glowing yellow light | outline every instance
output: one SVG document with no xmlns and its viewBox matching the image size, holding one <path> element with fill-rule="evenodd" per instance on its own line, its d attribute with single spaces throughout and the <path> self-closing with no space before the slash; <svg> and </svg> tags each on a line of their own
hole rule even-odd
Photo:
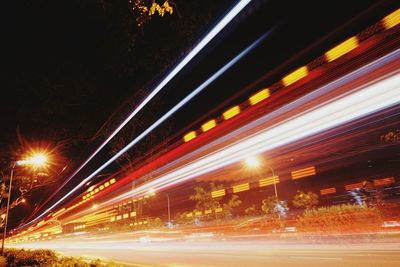
<svg viewBox="0 0 400 267">
<path fill-rule="evenodd" d="M 130 215 L 131 217 L 135 217 L 136 216 L 136 212 L 131 212 Z"/>
<path fill-rule="evenodd" d="M 197 137 L 195 136 L 197 136 L 195 131 L 192 131 L 190 132 L 185 135 L 184 134 L 183 140 L 184 138 L 184 142 L 188 142 L 193 139 Z"/>
<path fill-rule="evenodd" d="M 33 155 L 32 155 L 30 159 L 28 159 L 28 162 L 33 165 L 36 166 L 42 166 L 46 164 L 47 160 L 48 160 L 46 155 L 42 153 L 38 153 Z"/>
<path fill-rule="evenodd" d="M 114 178 L 110 179 L 109 183 L 110 181 L 110 184 L 113 184 L 117 181 L 115 180 L 117 179 Z"/>
<path fill-rule="evenodd" d="M 357 37 L 354 36 L 341 43 L 328 51 L 325 54 L 327 61 L 330 62 L 340 57 L 356 48 L 358 45 L 358 41 Z"/>
<path fill-rule="evenodd" d="M 308 71 L 306 66 L 302 66 L 304 67 L 301 67 L 289 74 L 285 76 L 282 80 L 284 86 L 288 86 L 294 83 L 308 75 Z"/>
<path fill-rule="evenodd" d="M 205 209 L 204 214 L 211 214 L 212 210 L 210 209 L 206 210 Z"/>
<path fill-rule="evenodd" d="M 388 15 L 383 19 L 382 20 L 383 24 L 386 29 L 388 29 L 393 27 L 400 23 L 400 9 L 397 9 L 397 10 Z"/>
<path fill-rule="evenodd" d="M 307 168 L 306 168 L 294 171 L 291 172 L 292 179 L 297 179 L 305 177 L 314 175 L 316 174 L 316 170 L 315 167 L 309 167 Z"/>
<path fill-rule="evenodd" d="M 104 185 L 100 185 L 99 190 L 103 190 L 104 189 Z"/>
<path fill-rule="evenodd" d="M 215 211 L 217 213 L 222 212 L 222 208 L 216 208 Z"/>
<path fill-rule="evenodd" d="M 105 182 L 104 185 L 104 187 L 107 187 L 111 184 L 109 182 Z"/>
<path fill-rule="evenodd" d="M 251 96 L 249 99 L 250 104 L 253 105 L 254 105 L 269 97 L 270 96 L 270 92 L 268 88 L 266 89 L 264 89 Z"/>
<path fill-rule="evenodd" d="M 221 190 L 212 191 L 211 194 L 212 198 L 220 197 L 225 195 L 225 189 L 219 189 Z"/>
<path fill-rule="evenodd" d="M 216 122 L 213 118 L 213 120 L 211 120 L 205 123 L 201 126 L 203 132 L 205 132 L 215 127 L 216 126 Z"/>
<path fill-rule="evenodd" d="M 249 190 L 250 188 L 250 187 L 249 183 L 244 183 L 246 184 L 242 184 L 234 186 L 233 187 L 233 193 L 236 193 Z"/>
<path fill-rule="evenodd" d="M 99 188 L 97 188 L 93 191 L 96 193 L 100 192 L 99 191 Z"/>
<path fill-rule="evenodd" d="M 240 108 L 239 106 L 235 106 L 231 108 L 224 112 L 223 115 L 224 120 L 227 120 L 239 114 L 240 112 Z"/>
<path fill-rule="evenodd" d="M 150 189 L 148 192 L 148 193 L 150 196 L 154 196 L 156 193 L 154 189 Z"/>
<path fill-rule="evenodd" d="M 274 177 L 270 177 L 262 179 L 259 180 L 259 187 L 262 187 L 275 184 L 279 183 L 279 176 L 272 176 Z"/>
<path fill-rule="evenodd" d="M 98 208 L 98 205 L 94 204 L 92 207 L 93 211 L 94 210 Z"/>
<path fill-rule="evenodd" d="M 250 168 L 257 168 L 261 165 L 259 159 L 255 156 L 250 156 L 246 157 L 244 161 L 245 161 L 246 166 Z"/>
</svg>

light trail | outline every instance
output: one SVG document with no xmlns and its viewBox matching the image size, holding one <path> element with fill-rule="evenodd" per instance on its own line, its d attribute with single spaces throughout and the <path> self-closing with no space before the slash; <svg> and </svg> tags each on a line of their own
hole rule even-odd
<svg viewBox="0 0 400 267">
<path fill-rule="evenodd" d="M 352 241 L 344 246 L 338 243 L 338 236 L 323 239 L 326 243 L 310 240 L 310 236 L 304 236 L 288 237 L 277 243 L 273 235 L 253 235 L 249 236 L 243 235 L 224 235 L 219 238 L 211 235 L 206 239 L 188 235 L 175 234 L 171 235 L 159 234 L 142 234 L 143 237 L 117 234 L 113 234 L 101 239 L 90 240 L 83 235 L 55 240 L 48 240 L 15 245 L 11 247 L 19 249 L 52 249 L 66 256 L 85 257 L 92 259 L 99 258 L 106 262 L 111 261 L 115 264 L 121 264 L 125 266 L 254 266 L 276 266 L 278 261 L 280 266 L 388 266 L 397 266 L 400 259 L 399 246 L 393 242 L 368 243 L 360 238 L 360 243 Z"/>
<path fill-rule="evenodd" d="M 392 76 L 368 85 L 362 88 L 356 88 L 356 91 L 334 100 L 327 103 L 323 103 L 317 107 L 307 111 L 293 118 L 288 119 L 277 125 L 261 131 L 251 136 L 201 158 L 195 162 L 189 163 L 154 180 L 110 200 L 103 203 L 103 207 L 130 197 L 141 196 L 147 193 L 150 189 L 159 190 L 201 175 L 242 160 L 248 155 L 261 153 L 295 141 L 321 132 L 356 119 L 392 106 L 400 103 L 400 75 L 398 71 Z M 268 123 L 268 115 L 260 119 Z"/>
<path fill-rule="evenodd" d="M 90 175 L 83 180 L 75 187 L 61 198 L 45 211 L 34 220 L 37 220 L 49 212 L 55 207 L 72 194 L 82 187 L 100 172 L 108 166 L 123 154 L 131 148 L 145 137 L 152 131 L 159 126 L 181 108 L 193 99 L 197 95 L 205 89 L 209 85 L 217 79 L 251 51 L 268 36 L 272 33 L 275 28 L 271 29 L 271 30 L 264 34 L 249 46 L 231 60 L 194 90 L 176 105 L 155 122 L 127 145 L 107 161 L 102 165 L 95 171 Z"/>
<path fill-rule="evenodd" d="M 111 134 L 83 163 L 78 167 L 48 199 L 50 199 L 56 194 L 83 168 L 87 165 L 89 161 L 93 159 L 125 125 L 151 101 L 173 78 L 212 40 L 253 0 L 240 0 L 216 25 L 184 58 L 154 89 L 129 115 Z M 37 220 L 57 205 L 53 205 L 52 207 L 48 209 L 42 214 L 30 222 L 21 226 L 17 229 L 24 227 L 24 226 Z M 42 206 L 46 203 L 46 201 Z"/>
<path fill-rule="evenodd" d="M 380 58 L 375 61 L 360 68 L 326 85 L 319 89 L 315 90 L 312 94 L 313 99 L 315 99 L 330 91 L 332 91 L 339 87 L 343 86 L 360 78 L 367 76 L 385 65 L 400 59 L 400 49 L 393 52 Z M 167 164 L 152 172 L 153 174 L 165 172 L 165 171 L 186 161 L 191 158 L 196 157 L 196 155 L 203 153 L 211 148 L 239 135 L 246 130 L 244 129 L 238 129 L 227 134 L 223 137 L 212 141 L 202 146 L 194 151 L 190 152 L 175 160 Z M 264 119 L 258 119 L 248 124 L 247 128 L 253 128 L 258 127 L 263 124 L 266 119 L 272 120 L 276 117 L 281 116 L 292 109 L 293 109 L 293 106 L 299 106 L 304 105 L 311 100 L 311 93 L 308 97 L 304 97 L 296 100 L 290 105 L 284 106 L 266 115 Z"/>
<path fill-rule="evenodd" d="M 117 153 L 101 166 L 97 170 L 87 177 L 82 181 L 74 188 L 64 196 L 55 203 L 48 209 L 42 214 L 36 220 L 48 212 L 59 204 L 77 190 L 82 187 L 101 171 L 108 166 L 128 150 L 145 137 L 149 133 L 160 125 L 169 118 L 176 112 L 202 91 L 209 85 L 238 62 L 241 59 L 251 51 L 268 36 L 273 32 L 275 28 L 272 28 L 271 30 L 264 34 L 249 46 L 231 60 L 224 66 L 215 73 L 194 90 L 160 118 L 148 128 Z"/>
</svg>

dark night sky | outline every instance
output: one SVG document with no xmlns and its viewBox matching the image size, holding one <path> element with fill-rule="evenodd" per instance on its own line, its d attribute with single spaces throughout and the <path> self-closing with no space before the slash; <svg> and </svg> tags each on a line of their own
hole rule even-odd
<svg viewBox="0 0 400 267">
<path fill-rule="evenodd" d="M 2 7 L 1 22 L 2 40 L 1 45 L 2 71 L 1 76 L 2 95 L 0 105 L 2 131 L 0 137 L 3 157 L 7 157 L 7 150 L 19 145 L 16 137 L 17 129 L 22 137 L 32 140 L 59 140 L 72 137 L 87 139 L 91 137 L 114 110 L 126 99 L 134 96 L 141 87 L 163 70 L 188 46 L 197 38 L 224 7 L 223 1 L 217 5 L 212 1 L 206 1 L 201 5 L 194 3 L 179 3 L 179 11 L 182 17 L 176 15 L 156 18 L 139 31 L 135 24 L 134 17 L 129 11 L 127 1 L 103 4 L 109 1 L 43 1 L 33 2 L 29 1 L 11 1 Z"/>
<path fill-rule="evenodd" d="M 133 16 L 129 11 L 127 1 L 75 0 L 65 1 L 41 0 L 37 1 L 8 1 L 2 4 L 0 19 L 1 42 L 0 46 L 1 60 L 0 84 L 1 88 L 0 107 L 1 130 L 0 135 L 0 166 L 5 167 L 25 141 L 29 143 L 45 141 L 54 144 L 64 140 L 64 145 L 59 152 L 77 165 L 99 140 L 90 140 L 113 113 L 117 122 L 132 103 L 137 103 L 151 86 L 215 21 L 233 1 L 210 0 L 200 1 L 176 1 L 180 14 L 153 19 L 141 31 L 136 27 Z M 209 100 L 208 106 L 217 105 L 255 79 L 278 66 L 283 68 L 268 79 L 272 81 L 298 64 L 303 64 L 317 56 L 347 35 L 352 35 L 376 21 L 393 8 L 395 1 L 274 1 L 258 1 L 248 13 L 240 18 L 213 49 L 209 49 L 180 79 L 171 84 L 162 95 L 163 103 L 157 112 L 161 113 L 184 93 L 190 91 L 219 66 L 262 33 L 276 25 L 280 25 L 274 35 L 243 63 L 241 71 L 233 69 L 226 80 L 212 86 L 189 107 L 176 117 L 175 127 L 182 128 L 208 112 L 203 103 Z M 358 15 L 362 15 L 360 19 L 334 33 L 313 50 L 305 53 L 289 64 L 279 65 Z M 247 66 L 247 72 L 243 73 L 243 66 Z M 222 83 L 224 90 L 217 89 Z"/>
</svg>

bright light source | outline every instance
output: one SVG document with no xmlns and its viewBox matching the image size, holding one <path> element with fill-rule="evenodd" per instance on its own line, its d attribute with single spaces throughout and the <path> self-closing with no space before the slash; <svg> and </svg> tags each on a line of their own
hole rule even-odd
<svg viewBox="0 0 400 267">
<path fill-rule="evenodd" d="M 22 198 L 21 202 L 24 203 L 26 202 L 26 199 L 24 198 Z"/>
<path fill-rule="evenodd" d="M 44 166 L 47 162 L 48 159 L 46 155 L 42 153 L 36 153 L 38 154 L 33 154 L 27 161 L 27 163 L 33 165 L 37 167 Z"/>
<path fill-rule="evenodd" d="M 258 168 L 260 166 L 260 162 L 258 158 L 255 156 L 250 156 L 246 158 L 245 157 L 245 161 L 244 159 L 246 166 L 247 166 L 251 168 Z"/>
<path fill-rule="evenodd" d="M 342 56 L 356 48 L 358 45 L 358 41 L 357 37 L 354 36 L 341 43 L 328 51 L 325 54 L 326 57 L 328 62 L 330 62 Z"/>
<path fill-rule="evenodd" d="M 26 165 L 27 161 L 25 160 L 18 160 L 17 162 L 16 160 L 16 165 L 20 166 L 25 165 Z"/>
<path fill-rule="evenodd" d="M 333 128 L 337 126 L 387 108 L 400 103 L 400 74 L 392 73 L 381 80 L 376 80 L 367 84 L 367 86 L 355 88 L 352 92 L 319 104 L 317 107 L 311 108 L 293 117 L 288 118 L 280 123 L 265 127 L 252 135 L 239 141 L 233 143 L 201 157 L 151 181 L 102 204 L 108 205 L 129 197 L 133 197 L 146 193 L 151 187 L 160 190 L 188 180 L 201 175 L 245 159 L 249 155 L 256 155 Z M 236 135 L 266 123 L 282 112 L 300 107 L 304 101 L 309 101 L 319 98 L 323 94 L 331 93 L 356 78 L 361 77 L 375 70 L 382 63 L 392 63 L 400 53 L 400 49 L 360 69 L 326 85 L 271 114 L 266 114 L 255 123 L 243 127 L 230 134 Z"/>
<path fill-rule="evenodd" d="M 308 75 L 308 71 L 307 66 L 302 66 L 304 67 L 301 67 L 287 75 L 282 79 L 284 86 L 288 86 L 298 81 Z"/>
<path fill-rule="evenodd" d="M 154 196 L 156 192 L 155 191 L 154 189 L 150 189 L 148 192 L 149 195 Z"/>
<path fill-rule="evenodd" d="M 216 126 L 216 122 L 213 118 L 213 120 L 211 120 L 205 123 L 201 126 L 203 132 L 205 132 L 215 127 Z"/>
<path fill-rule="evenodd" d="M 185 135 L 184 136 L 183 138 L 185 142 L 187 142 L 193 139 L 197 136 L 195 131 L 192 131 L 190 132 Z"/>
<path fill-rule="evenodd" d="M 250 104 L 253 105 L 254 105 L 264 100 L 270 96 L 270 92 L 268 88 L 267 88 L 265 89 L 264 89 L 251 96 L 249 99 Z"/>
<path fill-rule="evenodd" d="M 92 207 L 93 210 L 97 209 L 98 207 L 97 203 L 96 205 L 95 203 Z"/>
</svg>

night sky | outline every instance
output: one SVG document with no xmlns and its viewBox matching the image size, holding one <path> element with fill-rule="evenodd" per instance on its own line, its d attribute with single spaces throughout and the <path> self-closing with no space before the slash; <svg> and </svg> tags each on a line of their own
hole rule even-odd
<svg viewBox="0 0 400 267">
<path fill-rule="evenodd" d="M 29 1 L 20 0 L 3 2 L 0 14 L 1 41 L 0 45 L 1 61 L 0 83 L 1 87 L 0 108 L 0 167 L 5 170 L 11 160 L 18 158 L 20 152 L 29 144 L 56 146 L 62 159 L 60 167 L 69 166 L 58 183 L 100 142 L 105 128 L 110 128 L 138 103 L 171 66 L 206 32 L 233 2 L 228 0 L 176 1 L 178 12 L 161 18 L 155 17 L 142 28 L 136 26 L 135 19 L 128 6 L 128 1 L 80 0 L 58 1 L 51 0 Z M 258 36 L 273 27 L 277 27 L 273 35 L 252 55 L 244 62 L 241 69 L 233 69 L 223 83 L 212 86 L 181 114 L 169 128 L 171 132 L 177 133 L 189 124 L 194 125 L 205 117 L 212 107 L 222 103 L 218 108 L 223 109 L 236 93 L 239 98 L 247 93 L 244 87 L 252 81 L 279 66 L 279 71 L 269 77 L 270 82 L 283 73 L 314 58 L 346 36 L 354 34 L 375 22 L 394 7 L 394 1 L 276 1 L 256 1 L 251 10 L 241 16 L 217 43 L 204 54 L 177 80 L 173 82 L 150 109 L 142 115 L 140 125 L 146 125 L 220 66 Z M 321 44 L 311 51 L 304 50 L 318 40 Z M 303 50 L 302 54 L 285 65 L 281 65 Z M 353 21 L 351 27 L 345 24 L 359 15 L 359 20 Z M 33 197 L 38 201 L 43 201 L 45 194 Z M 323 37 L 337 29 L 327 40 Z M 247 66 L 247 72 L 243 73 L 243 66 Z M 209 100 L 207 109 L 203 103 Z"/>
</svg>

